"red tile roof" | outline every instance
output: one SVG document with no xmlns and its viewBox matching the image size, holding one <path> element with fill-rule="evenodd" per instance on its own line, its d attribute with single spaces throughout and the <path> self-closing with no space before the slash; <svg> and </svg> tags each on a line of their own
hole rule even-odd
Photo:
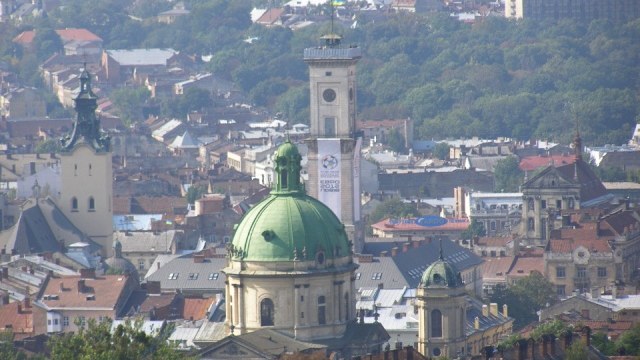
<svg viewBox="0 0 640 360">
<path fill-rule="evenodd" d="M 513 240 L 511 237 L 480 237 L 477 244 L 480 246 L 499 247 L 503 247 Z"/>
<path fill-rule="evenodd" d="M 198 298 L 184 298 L 184 304 L 182 318 L 188 320 L 199 320 L 203 319 L 207 316 L 207 312 L 216 299 L 214 298 L 208 298 L 204 299 Z"/>
<path fill-rule="evenodd" d="M 256 23 L 263 24 L 272 24 L 276 22 L 282 15 L 284 13 L 284 9 L 282 8 L 272 8 L 268 10 L 257 20 L 256 19 Z"/>
<path fill-rule="evenodd" d="M 102 41 L 102 39 L 93 33 L 88 30 L 84 29 L 73 28 L 64 29 L 56 30 L 56 32 L 60 37 L 63 42 L 76 41 Z M 35 35 L 35 30 L 28 30 L 30 31 L 25 31 L 16 36 L 13 40 L 15 42 L 23 45 L 27 45 L 32 43 L 34 39 Z"/>
<path fill-rule="evenodd" d="M 19 339 L 33 335 L 34 330 L 33 325 L 33 313 L 31 307 L 25 307 L 23 302 L 14 302 L 0 306 L 0 330 L 11 330 L 16 338 L 14 339 Z"/>
<path fill-rule="evenodd" d="M 40 301 L 51 308 L 108 308 L 115 309 L 116 304 L 126 287 L 128 279 L 127 275 L 105 275 L 98 276 L 94 279 L 88 278 L 83 279 L 81 276 L 68 276 L 50 279 Z M 84 291 L 79 291 L 79 283 L 82 278 L 84 281 L 85 287 Z M 53 299 L 48 295 L 56 295 Z M 94 294 L 93 298 L 87 297 Z"/>
<path fill-rule="evenodd" d="M 531 156 L 523 157 L 520 162 L 519 166 L 522 171 L 531 171 L 548 166 L 552 164 L 557 167 L 558 166 L 569 164 L 573 164 L 576 158 L 574 154 L 569 155 L 562 155 L 540 156 Z"/>
<path fill-rule="evenodd" d="M 403 219 L 393 223 L 390 219 L 385 219 L 377 223 L 372 225 L 372 227 L 383 231 L 393 232 L 394 231 L 425 231 L 429 230 L 436 231 L 440 230 L 449 231 L 463 231 L 467 229 L 469 225 L 468 219 L 447 218 L 447 222 L 443 225 L 426 227 L 415 223 L 416 218 Z"/>
<path fill-rule="evenodd" d="M 488 257 L 482 258 L 486 261 L 481 265 L 482 271 L 482 278 L 485 280 L 505 280 L 507 274 L 509 270 L 512 266 L 514 261 L 514 256 L 505 256 L 507 257 L 494 258 Z"/>
<path fill-rule="evenodd" d="M 529 276 L 532 272 L 536 271 L 544 275 L 544 258 L 539 256 L 537 257 L 516 257 L 516 258 L 508 274 L 509 277 L 522 277 Z"/>
</svg>

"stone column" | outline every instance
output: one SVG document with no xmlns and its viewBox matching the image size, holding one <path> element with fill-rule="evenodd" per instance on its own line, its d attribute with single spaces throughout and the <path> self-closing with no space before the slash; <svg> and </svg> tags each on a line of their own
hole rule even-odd
<svg viewBox="0 0 640 360">
<path fill-rule="evenodd" d="M 300 324 L 300 295 L 299 293 L 300 285 L 294 285 L 294 338 L 298 339 L 297 338 L 297 330 Z"/>
</svg>

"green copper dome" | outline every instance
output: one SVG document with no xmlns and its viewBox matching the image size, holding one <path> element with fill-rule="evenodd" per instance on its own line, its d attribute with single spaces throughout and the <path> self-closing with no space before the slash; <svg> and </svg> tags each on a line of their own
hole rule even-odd
<svg viewBox="0 0 640 360">
<path fill-rule="evenodd" d="M 460 273 L 453 265 L 446 261 L 444 259 L 442 252 L 442 244 L 440 244 L 440 258 L 428 267 L 423 274 L 420 283 L 420 287 L 442 287 L 455 288 L 463 285 Z"/>
<path fill-rule="evenodd" d="M 275 154 L 275 184 L 270 196 L 249 210 L 237 227 L 232 242 L 230 254 L 233 260 L 256 261 L 295 261 L 315 260 L 321 264 L 326 260 L 350 255 L 350 245 L 343 224 L 327 206 L 306 194 L 300 181 L 300 163 L 301 157 L 296 146 L 287 141 L 279 147 Z"/>
</svg>

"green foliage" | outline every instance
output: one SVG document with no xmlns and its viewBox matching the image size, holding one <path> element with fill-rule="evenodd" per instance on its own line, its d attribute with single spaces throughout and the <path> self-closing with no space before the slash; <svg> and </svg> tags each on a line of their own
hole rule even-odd
<svg viewBox="0 0 640 360">
<path fill-rule="evenodd" d="M 39 154 L 48 153 L 59 153 L 62 149 L 60 141 L 57 139 L 48 139 L 37 144 L 35 150 L 35 152 Z"/>
<path fill-rule="evenodd" d="M 114 90 L 111 94 L 110 98 L 116 107 L 124 123 L 130 125 L 136 122 L 143 120 L 142 115 L 142 107 L 147 100 L 149 99 L 150 95 L 149 91 L 143 87 L 139 87 L 137 88 L 123 88 Z"/>
<path fill-rule="evenodd" d="M 498 161 L 494 169 L 495 191 L 500 192 L 515 192 L 519 191 L 519 186 L 523 183 L 524 175 L 520 169 L 518 160 L 516 156 L 511 156 Z"/>
<path fill-rule="evenodd" d="M 120 359 L 147 359 L 176 360 L 184 358 L 184 355 L 172 350 L 167 344 L 168 330 L 155 337 L 149 336 L 141 330 L 142 321 L 128 322 L 119 326 L 111 333 L 111 320 L 100 323 L 90 318 L 86 327 L 81 327 L 77 333 L 66 333 L 53 336 L 49 341 L 50 359 L 59 360 Z"/>
<path fill-rule="evenodd" d="M 189 187 L 187 191 L 186 198 L 189 204 L 194 204 L 196 200 L 200 199 L 206 193 L 207 189 L 203 186 L 198 185 L 194 185 Z"/>
<path fill-rule="evenodd" d="M 45 358 L 40 356 L 32 357 L 28 357 L 24 352 L 19 350 L 13 346 L 13 335 L 11 331 L 0 331 L 0 359 L 7 360 L 15 360 L 38 359 L 43 359 Z"/>
<path fill-rule="evenodd" d="M 615 343 L 608 339 L 607 334 L 603 333 L 597 333 L 592 335 L 591 342 L 592 345 L 605 355 L 610 356 L 616 354 L 616 350 Z"/>
<path fill-rule="evenodd" d="M 633 328 L 627 331 L 620 335 L 615 344 L 616 351 L 620 354 L 632 356 L 640 356 L 640 324 L 635 324 Z"/>
<path fill-rule="evenodd" d="M 484 227 L 483 223 L 478 221 L 477 219 L 473 219 L 468 227 L 465 231 L 463 231 L 461 235 L 463 239 L 472 239 L 477 236 L 481 237 L 486 235 L 486 230 Z"/>
<path fill-rule="evenodd" d="M 35 35 L 33 41 L 33 46 L 36 51 L 36 55 L 39 61 L 43 61 L 55 53 L 63 51 L 63 46 L 62 41 L 60 37 L 55 31 L 52 27 L 44 27 L 36 29 Z"/>
<path fill-rule="evenodd" d="M 546 322 L 538 326 L 532 331 L 531 336 L 533 339 L 537 341 L 541 339 L 543 335 L 553 334 L 558 338 L 563 335 L 572 330 L 572 328 L 565 323 L 559 320 L 555 320 L 548 322 Z"/>
<path fill-rule="evenodd" d="M 507 349 L 512 348 L 518 341 L 522 339 L 522 337 L 520 334 L 516 333 L 517 334 L 512 334 L 505 339 L 500 342 L 497 346 L 497 349 L 503 351 Z"/>
<path fill-rule="evenodd" d="M 194 111 L 201 111 L 212 106 L 213 105 L 213 101 L 210 91 L 203 89 L 194 87 L 190 87 L 185 90 L 184 94 L 176 98 L 169 99 L 162 104 L 163 113 L 167 116 L 181 119 L 186 118 L 187 113 Z"/>
<path fill-rule="evenodd" d="M 372 213 L 370 217 L 370 222 L 375 223 L 383 219 L 390 217 L 415 217 L 420 215 L 416 208 L 414 204 L 404 203 L 401 199 L 397 198 L 393 198 L 385 201 L 376 207 Z"/>
<path fill-rule="evenodd" d="M 391 148 L 394 152 L 401 153 L 405 151 L 406 150 L 405 145 L 405 140 L 402 134 L 396 129 L 392 129 L 388 135 L 387 138 L 387 143 Z"/>
<path fill-rule="evenodd" d="M 448 144 L 446 143 L 437 143 L 434 147 L 432 151 L 433 156 L 437 158 L 437 159 L 444 160 L 449 158 L 449 154 L 450 148 Z"/>
<path fill-rule="evenodd" d="M 583 360 L 589 358 L 588 353 L 587 347 L 582 341 L 576 340 L 566 349 L 564 360 Z"/>
<path fill-rule="evenodd" d="M 496 286 L 493 293 L 490 298 L 491 302 L 496 302 L 500 306 L 507 304 L 510 316 L 514 318 L 514 328 L 518 329 L 538 319 L 536 312 L 543 308 L 553 304 L 558 300 L 553 286 L 543 275 L 538 272 L 533 272 L 532 274 L 519 280 L 513 285 L 509 287 L 502 285 Z"/>
</svg>

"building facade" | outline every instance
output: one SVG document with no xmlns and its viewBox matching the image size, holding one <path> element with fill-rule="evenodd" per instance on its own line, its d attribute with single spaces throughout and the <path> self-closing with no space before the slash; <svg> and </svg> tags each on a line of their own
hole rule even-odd
<svg viewBox="0 0 640 360">
<path fill-rule="evenodd" d="M 595 19 L 605 19 L 623 22 L 631 20 L 640 17 L 640 2 L 633 0 L 506 0 L 505 5 L 505 17 L 520 19 L 524 18 L 537 20 L 571 18 L 588 21 Z"/>
<path fill-rule="evenodd" d="M 362 247 L 363 233 L 360 217 L 360 143 L 356 135 L 356 64 L 361 57 L 361 48 L 340 46 L 340 35 L 330 34 L 323 37 L 325 45 L 321 47 L 307 48 L 304 52 L 304 61 L 309 65 L 310 83 L 310 138 L 306 141 L 308 146 L 308 170 L 309 178 L 307 189 L 310 195 L 318 199 L 331 208 L 344 224 L 348 236 L 357 252 Z"/>
<path fill-rule="evenodd" d="M 59 207 L 71 222 L 75 224 L 85 234 L 102 246 L 104 254 L 111 255 L 113 227 L 112 194 L 113 186 L 112 161 L 110 139 L 100 131 L 100 122 L 95 113 L 97 106 L 97 97 L 91 89 L 91 76 L 85 69 L 80 76 L 80 91 L 75 100 L 77 116 L 72 133 L 62 139 L 63 150 L 60 155 L 60 165 L 62 181 Z"/>
</svg>

